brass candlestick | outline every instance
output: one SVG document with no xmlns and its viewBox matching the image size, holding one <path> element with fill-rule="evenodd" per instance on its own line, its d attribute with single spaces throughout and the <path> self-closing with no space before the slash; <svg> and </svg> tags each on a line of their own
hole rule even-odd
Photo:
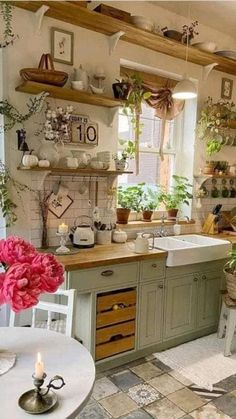
<svg viewBox="0 0 236 419">
<path fill-rule="evenodd" d="M 50 390 L 52 388 L 56 390 L 62 388 L 65 384 L 64 380 L 61 376 L 57 375 L 52 378 L 46 388 L 42 388 L 46 376 L 45 372 L 42 379 L 37 378 L 34 374 L 32 375 L 35 388 L 28 391 L 22 394 L 19 399 L 18 403 L 21 408 L 28 413 L 33 414 L 40 414 L 45 412 L 51 409 L 57 402 L 57 396 L 54 392 Z M 52 383 L 57 380 L 62 382 L 59 386 L 56 386 Z"/>
</svg>

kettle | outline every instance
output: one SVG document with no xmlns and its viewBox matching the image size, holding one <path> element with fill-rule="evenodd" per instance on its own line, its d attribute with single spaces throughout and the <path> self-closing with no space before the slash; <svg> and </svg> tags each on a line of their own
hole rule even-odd
<svg viewBox="0 0 236 419">
<path fill-rule="evenodd" d="M 92 219 L 85 215 L 83 216 L 77 217 L 75 220 L 74 225 L 71 230 L 71 232 L 69 236 L 71 240 L 74 247 L 81 248 L 89 248 L 94 247 L 94 243 L 95 241 L 94 236 L 94 232 L 92 228 Z M 78 218 L 85 218 L 89 221 L 85 222 L 82 221 L 80 224 L 77 225 L 77 222 Z"/>
</svg>

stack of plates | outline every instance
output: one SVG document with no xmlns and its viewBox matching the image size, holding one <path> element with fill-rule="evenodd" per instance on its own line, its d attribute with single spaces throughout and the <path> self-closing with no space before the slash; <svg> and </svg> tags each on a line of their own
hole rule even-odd
<svg viewBox="0 0 236 419">
<path fill-rule="evenodd" d="M 221 56 L 226 57 L 231 59 L 236 60 L 236 52 L 228 50 L 223 50 L 221 51 L 216 51 L 215 54 Z"/>
</svg>

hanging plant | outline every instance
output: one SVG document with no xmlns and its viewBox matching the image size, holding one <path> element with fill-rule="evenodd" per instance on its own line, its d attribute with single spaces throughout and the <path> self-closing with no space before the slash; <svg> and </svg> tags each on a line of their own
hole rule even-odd
<svg viewBox="0 0 236 419">
<path fill-rule="evenodd" d="M 143 80 L 138 74 L 134 74 L 128 77 L 128 81 L 130 85 L 130 88 L 128 96 L 124 104 L 123 113 L 131 118 L 131 122 L 133 127 L 135 137 L 134 141 L 135 145 L 136 171 L 137 175 L 139 172 L 139 139 L 142 132 L 142 128 L 143 124 L 140 123 L 140 116 L 142 113 L 142 102 L 150 98 L 152 94 L 144 89 L 143 84 Z"/>
<path fill-rule="evenodd" d="M 5 25 L 4 32 L 3 30 L 4 41 L 0 43 L 0 48 L 4 48 L 8 46 L 9 45 L 13 45 L 14 41 L 19 37 L 13 33 L 12 26 L 12 14 L 14 7 L 10 2 L 5 1 L 1 1 L 0 4 L 0 14 Z"/>
<path fill-rule="evenodd" d="M 235 104 L 232 102 L 228 102 L 221 100 L 214 103 L 212 98 L 208 97 L 204 107 L 201 112 L 200 117 L 197 124 L 197 133 L 199 138 L 206 141 L 206 151 L 209 156 L 220 151 L 225 142 L 225 141 L 229 139 L 226 129 L 229 128 L 230 122 L 236 118 Z"/>
<path fill-rule="evenodd" d="M 7 101 L 9 100 L 4 100 L 0 101 L 0 114 L 7 118 L 5 122 L 4 120 L 4 130 L 7 131 L 13 128 L 15 124 L 21 124 L 25 122 L 35 114 L 41 111 L 44 104 L 45 99 L 48 95 L 48 93 L 44 92 L 43 92 L 33 98 L 30 98 L 28 103 L 26 103 L 27 109 L 28 107 L 28 112 L 24 114 L 23 114 L 14 106 Z"/>
</svg>

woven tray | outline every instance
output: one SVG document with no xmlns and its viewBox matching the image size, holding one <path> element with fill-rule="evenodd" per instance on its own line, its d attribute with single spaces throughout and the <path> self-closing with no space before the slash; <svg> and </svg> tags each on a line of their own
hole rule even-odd
<svg viewBox="0 0 236 419">
<path fill-rule="evenodd" d="M 55 70 L 54 67 L 51 55 L 49 54 L 43 54 L 41 57 L 38 68 L 24 68 L 20 70 L 20 74 L 23 79 L 27 81 L 32 81 L 40 83 L 53 85 L 63 87 L 66 82 L 68 78 L 68 74 L 64 72 Z"/>
</svg>

